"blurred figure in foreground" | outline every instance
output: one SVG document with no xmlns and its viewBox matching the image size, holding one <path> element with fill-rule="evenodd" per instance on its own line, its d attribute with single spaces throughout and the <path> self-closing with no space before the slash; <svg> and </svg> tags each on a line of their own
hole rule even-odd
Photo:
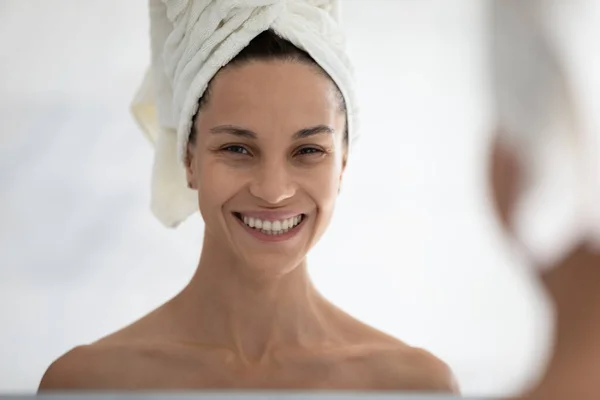
<svg viewBox="0 0 600 400">
<path fill-rule="evenodd" d="M 563 1 L 559 0 L 494 0 L 492 7 L 493 22 L 492 47 L 496 99 L 497 125 L 490 156 L 490 178 L 495 206 L 505 231 L 539 274 L 540 281 L 547 291 L 556 310 L 556 334 L 552 357 L 540 382 L 526 395 L 526 399 L 600 399 L 600 120 L 598 116 L 600 85 L 600 55 L 593 48 L 596 38 L 600 37 L 600 3 L 592 0 Z"/>
</svg>

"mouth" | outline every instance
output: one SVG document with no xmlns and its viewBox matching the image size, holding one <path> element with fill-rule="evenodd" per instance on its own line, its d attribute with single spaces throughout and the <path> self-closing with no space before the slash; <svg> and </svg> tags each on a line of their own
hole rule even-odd
<svg viewBox="0 0 600 400">
<path fill-rule="evenodd" d="M 261 219 L 244 215 L 238 212 L 231 213 L 246 227 L 255 232 L 264 235 L 277 237 L 278 236 L 283 236 L 298 230 L 299 228 L 307 218 L 307 214 L 299 214 L 290 218 L 275 220 L 271 220 Z"/>
</svg>

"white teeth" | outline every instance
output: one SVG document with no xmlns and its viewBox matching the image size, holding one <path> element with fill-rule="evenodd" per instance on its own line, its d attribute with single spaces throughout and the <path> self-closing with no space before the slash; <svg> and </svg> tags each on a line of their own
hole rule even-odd
<svg viewBox="0 0 600 400">
<path fill-rule="evenodd" d="M 284 220 L 268 221 L 264 221 L 257 218 L 244 216 L 242 218 L 243 222 L 248 226 L 255 229 L 259 230 L 264 233 L 268 235 L 277 235 L 285 233 L 297 225 L 302 221 L 302 216 L 298 215 Z"/>
<path fill-rule="evenodd" d="M 243 219 L 244 223 L 249 226 L 251 227 L 255 227 L 255 219 L 251 217 L 248 217 L 244 216 Z"/>
</svg>

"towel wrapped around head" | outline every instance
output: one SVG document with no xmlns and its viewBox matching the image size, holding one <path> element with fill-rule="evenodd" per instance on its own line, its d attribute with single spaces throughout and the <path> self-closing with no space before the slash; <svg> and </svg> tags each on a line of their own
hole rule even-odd
<svg viewBox="0 0 600 400">
<path fill-rule="evenodd" d="M 353 70 L 346 51 L 345 38 L 340 26 L 340 0 L 149 0 L 152 63 L 132 104 L 132 114 L 155 148 L 155 157 L 152 175 L 151 211 L 166 226 L 175 227 L 198 209 L 197 196 L 187 185 L 184 162 L 187 144 L 199 101 L 213 77 L 257 36 L 269 29 L 309 54 L 339 87 L 346 104 L 349 142 L 353 144 L 357 136 L 357 125 Z"/>
</svg>

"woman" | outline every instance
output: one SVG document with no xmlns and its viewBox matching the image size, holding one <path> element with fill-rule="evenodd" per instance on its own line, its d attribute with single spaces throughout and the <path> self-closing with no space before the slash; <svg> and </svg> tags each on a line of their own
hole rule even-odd
<svg viewBox="0 0 600 400">
<path fill-rule="evenodd" d="M 172 88 L 164 107 L 157 110 L 161 126 L 155 166 L 153 211 L 166 225 L 175 225 L 190 212 L 189 204 L 177 197 L 177 166 L 169 163 L 180 144 L 182 174 L 205 221 L 205 235 L 197 271 L 187 286 L 171 300 L 137 322 L 90 345 L 75 348 L 53 363 L 42 379 L 39 390 L 92 389 L 213 389 L 217 388 L 276 389 L 332 389 L 457 391 L 451 372 L 445 364 L 426 351 L 410 347 L 352 318 L 322 297 L 312 284 L 306 269 L 306 254 L 322 235 L 331 219 L 353 136 L 351 88 L 331 5 L 336 3 L 314 1 L 264 2 L 237 8 L 222 0 L 186 2 L 151 2 L 154 67 L 163 62 L 168 81 L 153 80 L 158 98 Z M 171 25 L 168 34 L 156 34 L 157 27 L 169 25 L 158 17 L 167 16 Z M 251 38 L 244 44 L 240 36 L 228 43 L 224 38 L 245 31 Z M 304 50 L 282 38 L 283 34 L 306 46 Z M 237 45 L 243 48 L 235 54 L 224 54 Z M 201 31 L 213 21 L 215 32 Z M 168 109 L 173 99 L 176 119 Z M 213 75 L 205 69 L 221 65 Z M 306 25 L 315 23 L 308 32 L 302 31 Z M 144 120 L 142 126 L 153 134 Z M 229 36 L 220 34 L 230 28 Z"/>
<path fill-rule="evenodd" d="M 524 398 L 530 400 L 577 399 L 600 399 L 600 255 L 600 137 L 594 92 L 599 89 L 594 80 L 600 58 L 589 46 L 595 44 L 593 37 L 597 37 L 600 7 L 593 1 L 564 2 L 497 0 L 494 4 L 495 26 L 494 56 L 498 98 L 499 131 L 493 143 L 491 157 L 491 179 L 496 208 L 504 228 L 530 259 L 556 309 L 556 334 L 552 357 L 541 380 Z"/>
</svg>

